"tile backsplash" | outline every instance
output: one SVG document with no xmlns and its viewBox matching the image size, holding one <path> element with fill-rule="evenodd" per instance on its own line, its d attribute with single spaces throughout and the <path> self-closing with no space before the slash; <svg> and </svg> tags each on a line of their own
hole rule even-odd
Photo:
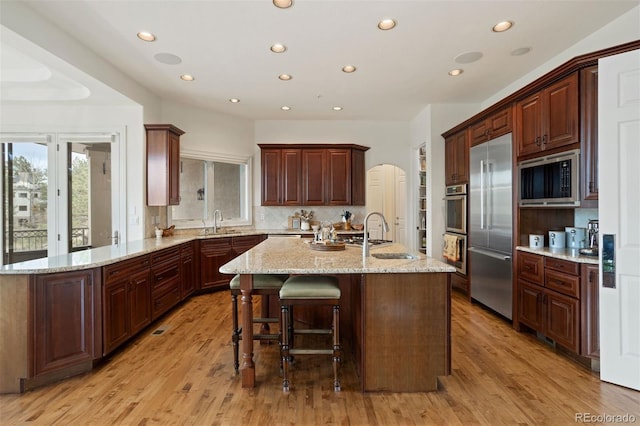
<svg viewBox="0 0 640 426">
<path fill-rule="evenodd" d="M 313 216 L 312 220 L 321 222 L 325 221 L 334 222 L 339 222 L 344 211 L 347 210 L 353 214 L 352 223 L 362 223 L 366 214 L 366 207 L 362 206 L 312 206 L 298 207 L 290 206 L 276 207 L 254 206 L 253 215 L 253 222 L 256 229 L 287 229 L 288 225 L 288 217 L 294 215 L 302 209 L 309 211 L 313 211 Z"/>
</svg>

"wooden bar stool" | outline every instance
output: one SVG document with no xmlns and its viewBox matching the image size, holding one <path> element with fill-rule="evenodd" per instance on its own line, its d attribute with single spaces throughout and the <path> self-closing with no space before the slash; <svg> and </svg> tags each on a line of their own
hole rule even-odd
<svg viewBox="0 0 640 426">
<path fill-rule="evenodd" d="M 288 371 L 293 355 L 322 354 L 332 354 L 334 375 L 334 391 L 340 391 L 341 387 L 338 374 L 341 360 L 340 355 L 341 348 L 339 337 L 339 306 L 341 294 L 337 278 L 328 276 L 305 276 L 292 276 L 286 280 L 279 292 L 281 307 L 282 341 L 281 345 L 283 373 L 283 391 L 287 393 L 290 389 Z M 332 325 L 331 329 L 293 329 L 293 316 L 291 312 L 294 305 L 322 305 L 331 306 L 333 312 Z M 293 348 L 295 334 L 332 334 L 332 348 L 326 349 Z"/>
<path fill-rule="evenodd" d="M 279 333 L 270 333 L 269 323 L 280 323 L 279 317 L 267 317 L 268 309 L 268 295 L 278 296 L 283 283 L 287 279 L 287 275 L 254 274 L 253 277 L 253 288 L 252 295 L 258 295 L 262 296 L 261 313 L 261 317 L 253 317 L 252 322 L 264 324 L 259 334 L 254 333 L 253 339 L 263 341 L 280 341 L 280 333 L 284 328 L 280 327 Z M 241 295 L 240 286 L 240 275 L 235 275 L 230 282 L 230 287 L 232 302 L 232 318 L 233 324 L 232 339 L 232 343 L 234 354 L 234 368 L 237 375 L 239 372 L 239 341 L 242 340 L 242 330 L 239 326 L 238 315 L 238 307 L 237 296 Z"/>
</svg>

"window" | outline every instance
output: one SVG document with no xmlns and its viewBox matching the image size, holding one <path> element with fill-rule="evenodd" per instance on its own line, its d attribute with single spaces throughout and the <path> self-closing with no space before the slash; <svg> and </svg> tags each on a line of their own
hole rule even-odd
<svg viewBox="0 0 640 426">
<path fill-rule="evenodd" d="M 18 209 L 21 213 L 22 211 L 26 212 L 28 210 L 27 207 L 28 206 L 20 205 L 22 206 L 18 206 Z"/>
<path fill-rule="evenodd" d="M 251 225 L 251 188 L 251 157 L 233 157 L 183 151 L 181 156 L 180 175 L 180 204 L 169 209 L 169 222 L 179 228 L 195 228 L 203 226 L 203 221 L 210 227 L 213 223 L 213 215 L 215 210 L 221 210 L 223 219 L 222 226 Z"/>
</svg>

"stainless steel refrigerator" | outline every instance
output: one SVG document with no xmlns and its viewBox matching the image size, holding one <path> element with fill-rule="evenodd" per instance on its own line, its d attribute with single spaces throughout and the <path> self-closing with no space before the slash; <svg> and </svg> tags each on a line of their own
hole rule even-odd
<svg viewBox="0 0 640 426">
<path fill-rule="evenodd" d="M 477 301 L 506 317 L 512 320 L 512 207 L 512 134 L 508 134 L 471 148 L 470 152 L 469 233 L 470 286 L 472 299 Z"/>
</svg>

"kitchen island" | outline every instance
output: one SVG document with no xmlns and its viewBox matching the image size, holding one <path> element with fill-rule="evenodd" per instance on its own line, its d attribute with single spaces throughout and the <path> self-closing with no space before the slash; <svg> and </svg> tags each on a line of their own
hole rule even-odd
<svg viewBox="0 0 640 426">
<path fill-rule="evenodd" d="M 252 274 L 300 274 L 349 275 L 351 286 L 348 306 L 341 302 L 341 311 L 348 311 L 351 317 L 352 348 L 363 391 L 419 392 L 437 390 L 437 377 L 450 374 L 450 289 L 449 274 L 456 271 L 452 266 L 418 253 L 410 253 L 409 258 L 382 259 L 374 257 L 377 253 L 406 253 L 406 248 L 398 243 L 370 249 L 372 256 L 363 259 L 361 247 L 347 247 L 342 251 L 312 251 L 309 240 L 294 238 L 269 238 L 221 267 L 220 272 L 241 275 L 243 337 L 242 342 L 241 371 L 243 387 L 255 387 L 255 367 L 253 359 L 252 298 Z"/>
</svg>

